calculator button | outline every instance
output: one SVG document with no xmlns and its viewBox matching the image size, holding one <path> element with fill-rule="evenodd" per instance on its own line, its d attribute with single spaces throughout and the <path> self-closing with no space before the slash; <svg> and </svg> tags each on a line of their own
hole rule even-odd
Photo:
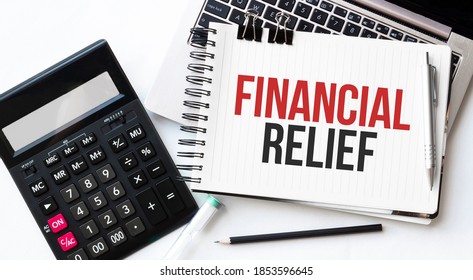
<svg viewBox="0 0 473 280">
<path fill-rule="evenodd" d="M 89 197 L 88 200 L 93 210 L 98 210 L 106 206 L 108 203 L 105 197 L 101 191 L 99 191 L 99 192 Z"/>
<path fill-rule="evenodd" d="M 109 249 L 103 238 L 102 237 L 89 244 L 88 243 L 87 248 L 92 258 L 96 258 L 107 252 L 108 252 Z"/>
<path fill-rule="evenodd" d="M 71 202 L 80 197 L 80 195 L 77 189 L 74 184 L 72 184 L 64 188 L 60 191 L 61 195 L 66 203 L 67 203 Z"/>
<path fill-rule="evenodd" d="M 58 185 L 68 180 L 69 178 L 69 174 L 66 169 L 64 165 L 61 166 L 52 172 L 50 173 L 55 183 Z"/>
<path fill-rule="evenodd" d="M 80 143 L 82 147 L 86 147 L 96 142 L 97 139 L 94 133 L 89 133 L 89 134 L 80 139 Z"/>
<path fill-rule="evenodd" d="M 46 167 L 50 167 L 57 163 L 61 161 L 60 157 L 58 153 L 54 153 L 44 160 Z"/>
<path fill-rule="evenodd" d="M 163 200 L 166 206 L 171 212 L 175 214 L 183 210 L 185 207 L 175 188 L 174 184 L 170 178 L 166 178 L 165 180 L 157 184 L 156 186 L 158 193 Z"/>
<path fill-rule="evenodd" d="M 146 161 L 155 155 L 156 153 L 154 148 L 150 142 L 148 142 L 146 143 L 137 149 L 137 152 L 142 160 L 145 161 Z"/>
<path fill-rule="evenodd" d="M 143 223 L 140 218 L 141 217 L 137 217 L 130 221 L 131 222 L 126 223 L 126 226 L 131 236 L 135 237 L 136 236 L 145 231 L 145 227 Z"/>
<path fill-rule="evenodd" d="M 98 185 L 93 175 L 92 174 L 88 174 L 88 175 L 78 180 L 78 183 L 80 187 L 83 192 L 87 193 L 98 187 Z"/>
<path fill-rule="evenodd" d="M 67 256 L 67 259 L 70 260 L 88 260 L 88 257 L 83 249 L 82 248 L 78 250 L 77 250 L 71 254 Z"/>
<path fill-rule="evenodd" d="M 120 217 L 120 218 L 124 219 L 134 214 L 135 213 L 135 209 L 133 206 L 133 205 L 130 200 L 127 200 L 122 203 L 116 206 L 116 209 Z"/>
<path fill-rule="evenodd" d="M 89 211 L 84 202 L 82 201 L 78 203 L 70 208 L 71 213 L 74 219 L 77 220 L 77 221 L 82 219 L 89 215 Z"/>
<path fill-rule="evenodd" d="M 102 183 L 106 183 L 115 178 L 116 176 L 116 174 L 114 170 L 110 164 L 107 164 L 96 171 L 97 175 L 98 175 L 99 179 Z"/>
<path fill-rule="evenodd" d="M 166 219 L 167 216 L 160 204 L 157 197 L 152 189 L 150 187 L 144 191 L 140 193 L 136 196 L 139 203 L 146 215 L 151 224 L 155 225 Z"/>
<path fill-rule="evenodd" d="M 109 210 L 98 216 L 99 221 L 103 228 L 107 229 L 117 223 L 117 219 L 113 212 L 110 210 Z"/>
<path fill-rule="evenodd" d="M 111 244 L 116 247 L 122 244 L 127 241 L 127 238 L 124 232 L 121 227 L 120 227 L 116 229 L 107 234 L 107 237 Z"/>
<path fill-rule="evenodd" d="M 117 153 L 126 148 L 128 145 L 125 139 L 122 134 L 120 134 L 108 140 L 108 142 L 114 153 Z"/>
<path fill-rule="evenodd" d="M 29 184 L 29 188 L 30 188 L 33 194 L 33 196 L 37 197 L 44 193 L 46 193 L 48 190 L 47 184 L 45 182 L 43 178 L 41 178 Z"/>
<path fill-rule="evenodd" d="M 160 160 L 158 160 L 150 164 L 146 167 L 149 174 L 151 178 L 156 178 L 166 173 L 166 171 Z"/>
<path fill-rule="evenodd" d="M 135 156 L 134 157 L 133 153 L 129 153 L 119 159 L 119 162 L 121 166 L 124 171 L 128 171 L 132 169 L 133 167 L 137 166 L 138 163 Z"/>
<path fill-rule="evenodd" d="M 99 230 L 94 220 L 91 220 L 82 225 L 81 224 L 80 229 L 84 238 L 89 239 L 99 233 Z"/>
<path fill-rule="evenodd" d="M 95 165 L 97 164 L 105 159 L 106 159 L 106 154 L 105 154 L 100 146 L 96 146 L 91 150 L 87 152 L 87 155 L 93 165 Z"/>
<path fill-rule="evenodd" d="M 141 169 L 128 176 L 128 179 L 130 183 L 134 188 L 138 188 L 146 184 L 148 181 L 143 171 Z"/>
<path fill-rule="evenodd" d="M 78 157 L 69 162 L 69 165 L 74 175 L 77 175 L 87 170 L 88 166 L 83 157 L 81 156 Z"/>
<path fill-rule="evenodd" d="M 126 194 L 126 192 L 123 187 L 120 181 L 118 181 L 113 184 L 107 187 L 106 190 L 109 196 L 113 201 L 118 199 Z"/>
<path fill-rule="evenodd" d="M 69 232 L 65 234 L 57 239 L 58 242 L 60 246 L 63 251 L 67 251 L 73 248 L 77 245 L 77 241 L 75 237 L 72 232 Z"/>
<path fill-rule="evenodd" d="M 139 124 L 127 130 L 127 133 L 131 141 L 134 143 L 142 139 L 146 136 L 146 134 L 140 124 Z"/>
<path fill-rule="evenodd" d="M 48 220 L 48 224 L 53 233 L 55 233 L 59 232 L 64 229 L 67 228 L 68 225 L 66 220 L 62 214 L 59 214 Z"/>
<path fill-rule="evenodd" d="M 78 151 L 78 148 L 76 144 L 75 143 L 71 143 L 67 148 L 63 149 L 63 151 L 62 152 L 65 157 L 68 157 L 74 154 Z"/>
<path fill-rule="evenodd" d="M 48 215 L 58 209 L 57 203 L 56 202 L 53 197 L 50 196 L 40 202 L 40 208 L 44 215 Z"/>
</svg>

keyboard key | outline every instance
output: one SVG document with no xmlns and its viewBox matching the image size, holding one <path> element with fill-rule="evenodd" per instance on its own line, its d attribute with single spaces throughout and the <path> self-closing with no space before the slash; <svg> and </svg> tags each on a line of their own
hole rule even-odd
<svg viewBox="0 0 473 280">
<path fill-rule="evenodd" d="M 379 23 L 378 23 L 376 27 L 376 31 L 377 31 L 384 34 L 388 34 L 389 30 L 389 27 L 386 26 Z"/>
<path fill-rule="evenodd" d="M 100 215 L 98 217 L 99 222 L 104 229 L 106 229 L 112 226 L 117 223 L 117 219 L 112 210 L 107 210 L 107 211 Z"/>
<path fill-rule="evenodd" d="M 337 16 L 338 15 L 342 17 L 346 17 L 346 16 L 348 12 L 347 10 L 337 6 L 337 8 L 336 6 L 334 12 Z"/>
<path fill-rule="evenodd" d="M 44 162 L 46 166 L 46 167 L 50 167 L 55 164 L 61 161 L 61 160 L 58 153 L 52 153 L 54 154 L 47 156 L 49 157 L 45 159 Z"/>
<path fill-rule="evenodd" d="M 80 195 L 77 189 L 74 184 L 70 184 L 70 185 L 62 189 L 60 192 L 63 199 L 66 203 L 69 203 L 75 200 L 80 197 Z"/>
<path fill-rule="evenodd" d="M 222 20 L 212 16 L 206 13 L 202 13 L 202 14 L 198 22 L 198 26 L 199 25 L 203 27 L 208 28 L 209 26 L 209 22 L 214 22 L 225 23 Z"/>
<path fill-rule="evenodd" d="M 317 9 L 314 9 L 314 11 L 312 15 L 311 20 L 312 21 L 316 23 L 321 25 L 325 25 L 325 23 L 328 17 L 328 13 L 322 11 Z"/>
<path fill-rule="evenodd" d="M 97 176 L 98 174 L 99 179 L 102 183 L 106 183 L 110 181 L 116 177 L 116 174 L 113 168 L 110 164 L 108 164 L 100 168 L 96 171 Z"/>
<path fill-rule="evenodd" d="M 148 181 L 143 171 L 141 169 L 128 176 L 128 179 L 130 183 L 134 188 L 138 188 L 146 184 Z"/>
<path fill-rule="evenodd" d="M 77 151 L 78 153 L 78 148 L 76 144 L 74 143 L 70 143 L 72 144 L 68 144 L 67 143 L 68 147 L 64 149 L 63 150 L 62 152 L 65 157 L 68 157 L 76 153 Z"/>
<path fill-rule="evenodd" d="M 311 23 L 303 20 L 300 20 L 296 30 L 299 31 L 311 32 L 313 30 L 314 26 L 315 25 Z"/>
<path fill-rule="evenodd" d="M 390 38 L 380 35 L 379 38 L 380 39 L 386 40 L 390 40 Z"/>
<path fill-rule="evenodd" d="M 71 213 L 74 219 L 78 221 L 84 218 L 89 215 L 89 211 L 84 202 L 82 201 L 78 203 L 70 208 Z"/>
<path fill-rule="evenodd" d="M 87 170 L 88 169 L 88 165 L 87 164 L 82 156 L 80 156 L 76 158 L 69 162 L 69 165 L 74 175 L 77 175 Z"/>
<path fill-rule="evenodd" d="M 280 0 L 278 6 L 280 8 L 288 12 L 291 12 L 293 9 L 295 5 L 296 1 L 294 0 Z"/>
<path fill-rule="evenodd" d="M 63 165 L 61 166 L 52 172 L 50 173 L 55 183 L 55 184 L 59 185 L 64 182 L 68 180 L 70 178 L 69 174 L 64 166 Z"/>
<path fill-rule="evenodd" d="M 342 19 L 338 17 L 334 16 L 330 16 L 329 20 L 327 24 L 327 27 L 337 32 L 339 32 L 341 31 L 345 21 Z"/>
<path fill-rule="evenodd" d="M 232 5 L 239 8 L 243 10 L 245 10 L 246 7 L 248 3 L 248 0 L 232 0 L 231 2 L 231 6 Z"/>
<path fill-rule="evenodd" d="M 121 227 L 120 227 L 116 229 L 107 234 L 107 237 L 110 242 L 111 245 L 116 247 L 122 244 L 127 241 L 127 238 L 124 232 Z"/>
<path fill-rule="evenodd" d="M 404 41 L 409 42 L 417 42 L 419 41 L 415 38 L 409 35 L 407 35 L 404 37 Z"/>
<path fill-rule="evenodd" d="M 370 38 L 377 38 L 378 34 L 374 32 L 367 29 L 363 29 L 361 35 L 361 37 Z"/>
<path fill-rule="evenodd" d="M 328 30 L 319 26 L 317 26 L 315 30 L 316 33 L 331 34 L 331 31 Z"/>
<path fill-rule="evenodd" d="M 245 21 L 245 14 L 242 12 L 236 9 L 232 9 L 232 11 L 229 18 L 230 21 L 239 25 L 243 25 Z"/>
<path fill-rule="evenodd" d="M 87 156 L 93 165 L 95 165 L 106 159 L 106 154 L 105 154 L 100 146 L 96 146 L 91 150 L 87 152 Z"/>
<path fill-rule="evenodd" d="M 295 12 L 294 12 L 295 14 L 305 18 L 308 18 L 312 9 L 310 6 L 301 2 L 298 2 L 296 6 Z"/>
<path fill-rule="evenodd" d="M 143 223 L 140 218 L 141 217 L 137 217 L 125 224 L 126 227 L 131 236 L 135 237 L 136 236 L 145 231 L 145 227 Z"/>
<path fill-rule="evenodd" d="M 89 134 L 80 139 L 80 143 L 82 147 L 87 147 L 92 144 L 96 142 L 97 140 L 97 139 L 94 133 L 89 133 Z"/>
<path fill-rule="evenodd" d="M 230 8 L 230 7 L 226 5 L 216 1 L 212 0 L 208 0 L 205 7 L 205 11 L 206 11 L 221 18 L 226 19 L 227 15 L 229 14 Z"/>
<path fill-rule="evenodd" d="M 348 21 L 344 29 L 343 33 L 344 35 L 353 36 L 357 36 L 360 34 L 361 28 L 361 27 L 353 23 L 349 22 Z"/>
<path fill-rule="evenodd" d="M 139 124 L 127 130 L 127 133 L 131 141 L 131 142 L 135 143 L 142 139 L 146 136 L 146 134 L 141 125 Z"/>
<path fill-rule="evenodd" d="M 57 239 L 58 242 L 61 248 L 64 252 L 70 250 L 76 246 L 77 246 L 77 241 L 73 233 L 72 232 L 68 232 Z"/>
<path fill-rule="evenodd" d="M 258 1 L 252 0 L 249 5 L 248 8 L 254 10 L 258 15 L 262 15 L 263 12 L 266 5 Z"/>
<path fill-rule="evenodd" d="M 48 223 L 49 227 L 53 233 L 57 233 L 61 231 L 66 228 L 67 228 L 68 225 L 66 220 L 62 214 L 61 213 L 57 215 L 49 219 L 48 218 Z"/>
<path fill-rule="evenodd" d="M 125 139 L 122 134 L 120 134 L 108 140 L 108 142 L 114 153 L 117 153 L 126 148 L 128 145 Z"/>
<path fill-rule="evenodd" d="M 70 260 L 88 260 L 88 257 L 83 249 L 82 248 L 78 250 L 77 250 L 71 254 L 67 256 L 67 259 Z"/>
<path fill-rule="evenodd" d="M 276 17 L 277 14 L 282 11 L 273 8 L 268 6 L 265 13 L 263 17 L 268 20 L 276 24 L 277 24 Z M 294 29 L 297 21 L 297 18 L 293 16 L 289 15 L 289 19 L 287 19 L 286 26 L 286 27 L 290 29 Z M 280 25 L 281 27 L 284 26 L 284 23 L 286 19 L 285 17 L 282 17 L 280 20 Z"/>
<path fill-rule="evenodd" d="M 176 214 L 183 210 L 185 207 L 175 188 L 174 184 L 170 178 L 168 178 L 163 181 L 157 184 L 156 186 L 158 193 L 163 200 L 167 208 L 174 214 Z"/>
<path fill-rule="evenodd" d="M 374 28 L 376 23 L 374 23 L 376 22 L 372 20 L 367 18 L 364 18 L 362 22 L 362 25 L 372 29 Z"/>
<path fill-rule="evenodd" d="M 404 35 L 402 32 L 392 29 L 389 35 L 390 37 L 398 40 L 402 40 L 403 35 Z"/>
<path fill-rule="evenodd" d="M 89 204 L 91 205 L 92 209 L 96 211 L 106 206 L 108 203 L 105 197 L 101 191 L 99 191 L 99 192 L 93 195 L 88 198 Z"/>
<path fill-rule="evenodd" d="M 150 187 L 144 191 L 140 193 L 136 196 L 137 200 L 147 217 L 151 224 L 155 225 L 159 223 L 167 218 L 167 216 L 160 204 L 158 199 L 154 192 Z"/>
<path fill-rule="evenodd" d="M 89 244 L 88 243 L 87 248 L 92 258 L 96 258 L 100 256 L 109 251 L 109 249 L 103 238 L 102 237 Z"/>
<path fill-rule="evenodd" d="M 124 171 L 128 171 L 138 165 L 138 163 L 135 156 L 131 152 L 118 159 L 120 165 Z"/>
<path fill-rule="evenodd" d="M 274 5 L 276 5 L 277 0 L 263 0 L 264 2 Z"/>
<path fill-rule="evenodd" d="M 153 157 L 156 153 L 154 148 L 152 144 L 149 142 L 147 142 L 136 150 L 141 160 L 146 161 Z"/>
<path fill-rule="evenodd" d="M 48 187 L 46 183 L 43 178 L 41 178 L 29 184 L 29 188 L 31 189 L 33 196 L 37 197 L 44 193 L 45 193 L 48 191 Z"/>
<path fill-rule="evenodd" d="M 325 1 L 322 1 L 321 5 L 320 3 L 320 8 L 330 12 L 333 9 L 334 5 Z"/>
<path fill-rule="evenodd" d="M 116 206 L 116 209 L 120 217 L 121 218 L 123 219 L 127 218 L 135 213 L 135 209 L 133 206 L 133 205 L 130 200 L 127 200 Z"/>
<path fill-rule="evenodd" d="M 158 160 L 150 164 L 146 167 L 149 174 L 151 178 L 157 178 L 165 174 L 166 172 L 166 171 L 163 165 L 160 160 Z"/>
<path fill-rule="evenodd" d="M 39 203 L 41 209 L 44 215 L 48 215 L 58 209 L 58 206 L 56 202 L 53 197 L 50 196 L 46 198 Z"/>
<path fill-rule="evenodd" d="M 78 183 L 81 189 L 84 193 L 87 193 L 98 187 L 98 185 L 95 179 L 92 174 L 88 174 L 88 175 L 78 180 Z"/>
<path fill-rule="evenodd" d="M 122 185 L 120 181 L 118 181 L 114 183 L 106 188 L 106 190 L 111 200 L 114 201 L 118 199 L 126 194 L 126 192 Z"/>
<path fill-rule="evenodd" d="M 99 230 L 94 220 L 90 220 L 84 224 L 83 223 L 80 227 L 81 232 L 84 237 L 84 238 L 89 239 L 99 233 Z"/>
<path fill-rule="evenodd" d="M 316 6 L 319 4 L 320 0 L 305 0 L 305 2 L 313 5 Z"/>
<path fill-rule="evenodd" d="M 359 23 L 361 20 L 361 16 L 352 12 L 350 12 L 348 16 L 348 19 L 357 23 Z"/>
</svg>

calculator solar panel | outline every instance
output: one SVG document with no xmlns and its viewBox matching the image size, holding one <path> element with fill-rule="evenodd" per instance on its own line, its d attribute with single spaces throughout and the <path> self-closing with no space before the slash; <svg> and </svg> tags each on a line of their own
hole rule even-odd
<svg viewBox="0 0 473 280">
<path fill-rule="evenodd" d="M 121 259 L 187 222 L 197 210 L 197 205 L 185 183 L 177 180 L 178 171 L 153 125 L 106 41 L 100 40 L 0 96 L 0 109 L 2 116 L 0 123 L 0 154 L 37 223 L 57 259 Z"/>
</svg>

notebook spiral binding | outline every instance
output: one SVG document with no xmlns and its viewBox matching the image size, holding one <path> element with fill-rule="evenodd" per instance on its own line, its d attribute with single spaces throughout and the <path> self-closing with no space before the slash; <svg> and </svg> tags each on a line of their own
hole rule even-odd
<svg viewBox="0 0 473 280">
<path fill-rule="evenodd" d="M 195 122 L 195 125 L 182 125 L 179 130 L 192 135 L 196 138 L 184 138 L 178 140 L 178 144 L 183 147 L 192 147 L 192 151 L 178 151 L 177 156 L 183 158 L 203 158 L 205 153 L 194 150 L 197 147 L 201 147 L 206 145 L 206 141 L 200 138 L 208 131 L 201 123 L 207 121 L 208 117 L 205 113 L 206 109 L 210 108 L 210 104 L 205 102 L 205 98 L 211 95 L 211 91 L 205 88 L 205 86 L 212 84 L 212 79 L 206 76 L 206 73 L 214 71 L 212 66 L 204 62 L 215 58 L 215 55 L 208 50 L 215 46 L 214 41 L 208 39 L 208 34 L 218 32 L 214 29 L 210 28 L 193 27 L 190 31 L 190 46 L 195 48 L 188 54 L 193 61 L 186 66 L 190 73 L 185 77 L 189 85 L 184 92 L 189 98 L 182 103 L 185 107 L 190 108 L 191 112 L 182 113 L 181 117 L 191 123 Z M 202 171 L 203 166 L 196 164 L 177 164 L 176 167 L 181 171 Z M 201 178 L 180 175 L 177 179 L 181 181 L 196 183 L 201 183 Z"/>
</svg>

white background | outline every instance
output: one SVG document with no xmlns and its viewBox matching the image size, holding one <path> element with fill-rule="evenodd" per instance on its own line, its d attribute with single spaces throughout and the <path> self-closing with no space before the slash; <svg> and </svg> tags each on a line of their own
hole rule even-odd
<svg viewBox="0 0 473 280">
<path fill-rule="evenodd" d="M 473 96 L 467 96 L 448 140 L 447 153 L 444 169 L 444 178 L 439 217 L 430 225 L 426 226 L 342 213 L 292 204 L 229 197 L 217 196 L 226 206 L 222 209 L 182 256 L 186 259 L 206 259 L 217 260 L 232 259 L 245 260 L 298 259 L 317 260 L 380 259 L 391 260 L 406 259 L 410 260 L 427 259 L 471 259 L 473 255 L 473 203 L 472 169 L 473 149 L 471 145 L 473 110 Z M 167 54 L 184 9 L 193 0 L 159 1 L 152 0 L 116 1 L 64 1 L 2 0 L 0 6 L 0 93 L 5 91 L 98 39 L 104 38 L 108 41 L 138 94 L 144 100 L 161 66 L 173 71 L 173 66 L 160 64 Z M 0 163 L 0 260 L 21 259 L 55 259 L 3 163 Z M 383 223 L 383 232 L 375 233 L 230 246 L 212 243 L 227 236 L 366 224 Z M 129 259 L 161 259 L 178 235 L 178 230 L 132 255 Z M 173 156 L 177 150 L 178 125 L 152 114 L 158 131 Z"/>
</svg>

